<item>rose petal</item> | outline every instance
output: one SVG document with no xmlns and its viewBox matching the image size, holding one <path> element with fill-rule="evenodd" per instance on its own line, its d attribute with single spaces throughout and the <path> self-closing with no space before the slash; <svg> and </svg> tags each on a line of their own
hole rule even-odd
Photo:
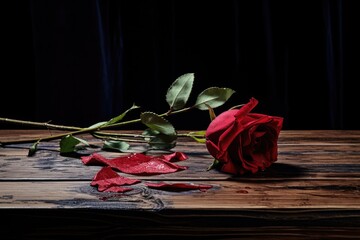
<svg viewBox="0 0 360 240">
<path fill-rule="evenodd" d="M 167 191 L 179 191 L 196 190 L 205 191 L 208 189 L 212 188 L 212 186 L 210 185 L 199 184 L 187 183 L 164 183 L 166 182 L 153 183 L 147 182 L 144 184 L 150 188 L 152 188 L 159 189 Z"/>
<path fill-rule="evenodd" d="M 111 188 L 115 187 L 119 187 L 119 189 L 113 189 L 114 191 L 119 192 L 125 191 L 126 187 L 125 190 L 123 187 L 121 190 L 119 186 L 124 185 L 130 185 L 141 182 L 140 180 L 127 178 L 119 175 L 113 170 L 109 167 L 103 167 L 95 176 L 90 184 L 92 186 L 98 186 L 98 191 L 107 191 Z M 131 188 L 127 188 L 130 189 L 131 191 Z"/>
<path fill-rule="evenodd" d="M 172 161 L 173 162 L 178 161 L 182 161 L 187 159 L 188 158 L 184 153 L 180 152 L 173 152 L 175 153 L 164 155 L 159 156 L 165 160 L 166 161 L 170 161 L 168 162 Z"/>
<path fill-rule="evenodd" d="M 99 154 L 95 153 L 91 154 L 93 155 L 86 156 L 82 156 L 81 158 L 82 162 L 86 165 L 107 165 L 108 159 Z"/>
<path fill-rule="evenodd" d="M 139 153 L 129 154 L 131 155 L 119 157 L 111 159 L 108 159 L 98 154 L 95 153 L 91 155 L 86 157 L 82 157 L 83 163 L 87 165 L 106 165 L 125 173 L 137 175 L 148 175 L 161 174 L 172 173 L 180 170 L 184 170 L 189 167 L 184 166 L 180 166 L 169 161 L 181 161 L 187 158 L 185 154 L 179 153 L 157 156 L 151 156 Z"/>
</svg>

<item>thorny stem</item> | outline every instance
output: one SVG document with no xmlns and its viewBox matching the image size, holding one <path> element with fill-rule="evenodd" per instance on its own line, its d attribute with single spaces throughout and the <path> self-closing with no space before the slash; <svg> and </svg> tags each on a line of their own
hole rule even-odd
<svg viewBox="0 0 360 240">
<path fill-rule="evenodd" d="M 42 127 L 46 127 L 47 129 L 66 130 L 74 131 L 75 130 L 79 130 L 82 129 L 78 127 L 68 126 L 59 125 L 51 124 L 47 122 L 36 122 L 13 119 L 5 118 L 0 118 L 0 122 L 7 122 L 22 125 L 27 126 Z"/>
<path fill-rule="evenodd" d="M 48 137 L 46 137 L 38 139 L 17 140 L 8 141 L 0 142 L 0 145 L 4 146 L 5 145 L 13 144 L 18 143 L 27 143 L 34 142 L 39 141 L 37 142 L 44 141 L 48 141 L 52 140 L 59 139 L 68 135 L 74 135 L 91 132 L 96 130 L 98 128 L 85 128 L 80 130 L 71 132 L 69 133 L 59 134 Z"/>
<path fill-rule="evenodd" d="M 48 141 L 52 140 L 59 139 L 68 135 L 75 135 L 87 133 L 95 133 L 96 137 L 101 138 L 109 138 L 110 136 L 125 137 L 143 137 L 142 135 L 136 134 L 122 134 L 110 133 L 98 132 L 98 131 L 126 125 L 141 122 L 140 118 L 108 125 L 96 127 L 83 128 L 71 126 L 57 125 L 48 123 L 28 121 L 14 119 L 4 118 L 0 118 L 0 122 L 6 122 L 18 124 L 26 126 L 44 127 L 56 130 L 66 130 L 71 132 L 64 133 L 38 139 L 14 140 L 0 142 L 0 146 L 3 146 L 11 144 L 22 143 L 28 143 L 40 141 Z M 171 111 L 158 115 L 162 117 L 188 111 L 194 107 L 188 107 L 179 110 Z M 105 137 L 101 137 L 100 135 L 105 135 Z M 185 136 L 184 134 L 180 136 Z"/>
</svg>

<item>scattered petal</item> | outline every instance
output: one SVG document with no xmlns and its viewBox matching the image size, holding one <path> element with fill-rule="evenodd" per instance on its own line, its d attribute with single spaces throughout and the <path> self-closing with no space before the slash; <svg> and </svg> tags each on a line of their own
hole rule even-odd
<svg viewBox="0 0 360 240">
<path fill-rule="evenodd" d="M 175 153 L 159 156 L 162 158 L 166 161 L 173 162 L 178 161 L 182 161 L 187 159 L 188 158 L 184 153 L 180 152 L 173 152 Z"/>
<path fill-rule="evenodd" d="M 184 170 L 189 167 L 184 166 L 180 166 L 171 162 L 176 161 L 174 160 L 180 161 L 185 160 L 186 156 L 183 154 L 175 153 L 167 155 L 155 156 L 151 156 L 140 153 L 134 153 L 127 156 L 124 156 L 111 159 L 108 159 L 98 154 L 95 153 L 89 156 L 83 157 L 82 156 L 82 160 L 85 165 L 105 165 L 118 170 L 125 173 L 137 175 L 148 175 L 161 174 L 172 173 L 180 170 Z"/>
<path fill-rule="evenodd" d="M 172 173 L 181 170 L 187 169 L 187 167 L 181 166 L 164 160 L 163 157 L 151 156 L 145 155 L 140 153 L 138 154 L 131 154 L 130 156 L 118 158 L 113 159 L 110 163 L 110 166 L 119 170 L 126 173 L 137 175 L 142 175 L 161 174 Z"/>
<path fill-rule="evenodd" d="M 125 185 L 130 185 L 141 182 L 140 181 L 140 180 L 123 177 L 119 175 L 113 170 L 109 167 L 103 167 L 95 176 L 90 184 L 92 186 L 98 186 L 98 191 L 109 191 L 122 192 L 131 190 L 131 188 L 124 188 L 118 186 Z"/>
<path fill-rule="evenodd" d="M 82 156 L 81 158 L 82 162 L 86 165 L 108 165 L 108 159 L 99 154 L 95 153 L 91 154 L 93 155 L 86 156 Z"/>
<path fill-rule="evenodd" d="M 164 183 L 166 182 L 153 183 L 147 182 L 144 184 L 150 188 L 152 188 L 159 189 L 167 191 L 173 191 L 177 192 L 181 191 L 194 190 L 207 191 L 205 190 L 209 189 L 213 187 L 210 185 L 199 184 L 187 183 Z"/>
</svg>

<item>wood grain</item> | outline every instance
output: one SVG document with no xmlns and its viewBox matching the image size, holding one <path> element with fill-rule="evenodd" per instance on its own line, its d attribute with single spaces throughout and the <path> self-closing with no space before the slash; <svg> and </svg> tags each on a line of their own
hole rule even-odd
<svg viewBox="0 0 360 240">
<path fill-rule="evenodd" d="M 288 181 L 284 180 L 276 181 L 261 180 L 253 181 L 240 180 L 216 181 L 201 181 L 201 184 L 208 184 L 214 187 L 205 192 L 194 190 L 183 192 L 169 192 L 147 188 L 144 184 L 147 180 L 132 186 L 135 190 L 125 193 L 100 193 L 86 181 L 23 182 L 2 182 L 1 187 L 0 208 L 7 208 L 101 208 L 113 208 L 157 210 L 162 209 L 179 209 L 236 210 L 246 208 L 265 209 L 269 208 L 284 209 L 312 208 L 322 209 L 332 208 L 339 209 L 360 209 L 360 184 L 358 180 L 339 181 L 335 180 L 304 180 Z M 194 181 L 185 181 L 189 183 L 199 183 Z M 167 181 L 172 183 L 175 181 Z"/>
<path fill-rule="evenodd" d="M 205 144 L 199 144 L 190 139 L 181 138 L 174 150 L 186 153 L 189 158 L 178 164 L 188 166 L 187 170 L 169 174 L 150 176 L 133 176 L 123 173 L 119 174 L 132 178 L 140 179 L 141 183 L 134 185 L 132 191 L 121 194 L 98 192 L 96 188 L 90 186 L 90 182 L 101 166 L 84 166 L 79 157 L 59 156 L 57 141 L 43 143 L 39 152 L 33 157 L 27 157 L 28 144 L 14 145 L 0 149 L 0 213 L 6 221 L 1 230 L 10 233 L 10 239 L 43 239 L 72 238 L 81 239 L 156 238 L 162 239 L 192 237 L 209 239 L 360 239 L 360 131 L 344 130 L 285 130 L 280 133 L 278 160 L 268 169 L 253 175 L 245 175 L 236 177 L 213 170 L 205 171 L 214 159 L 208 154 Z M 209 184 L 214 187 L 204 192 L 197 190 L 178 192 L 170 192 L 148 188 L 143 184 L 148 181 L 159 181 Z M 0 141 L 22 138 L 39 138 L 57 132 L 40 130 L 0 130 Z M 105 152 L 99 148 L 90 150 L 98 152 L 110 158 L 125 155 L 120 153 Z M 85 135 L 81 136 L 94 144 L 101 144 L 98 140 Z"/>
</svg>

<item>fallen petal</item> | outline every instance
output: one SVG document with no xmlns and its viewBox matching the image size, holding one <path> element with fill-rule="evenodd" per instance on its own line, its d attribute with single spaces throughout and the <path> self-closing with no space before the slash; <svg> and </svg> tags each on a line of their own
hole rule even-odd
<svg viewBox="0 0 360 240">
<path fill-rule="evenodd" d="M 179 191 L 196 190 L 205 191 L 208 189 L 212 188 L 212 186 L 210 185 L 199 184 L 187 183 L 164 183 L 166 182 L 153 183 L 147 182 L 144 184 L 150 188 L 152 188 L 159 189 L 167 191 Z"/>
<path fill-rule="evenodd" d="M 81 158 L 82 162 L 86 165 L 107 165 L 108 159 L 99 154 L 95 153 L 92 154 L 88 156 L 82 156 Z"/>
<path fill-rule="evenodd" d="M 109 167 L 103 167 L 95 176 L 90 184 L 92 186 L 98 186 L 98 190 L 100 191 L 104 191 L 116 186 L 117 187 L 123 185 L 130 185 L 141 182 L 140 180 L 127 178 L 119 175 L 113 170 Z"/>
<path fill-rule="evenodd" d="M 164 155 L 159 156 L 164 159 L 166 161 L 173 162 L 178 161 L 182 161 L 187 159 L 188 158 L 184 153 L 180 152 L 173 152 L 175 153 Z"/>
<path fill-rule="evenodd" d="M 184 154 L 173 154 L 157 156 L 151 156 L 140 153 L 134 153 L 127 156 L 123 156 L 111 159 L 108 159 L 98 154 L 95 153 L 89 156 L 83 157 L 82 156 L 82 160 L 85 165 L 105 165 L 118 170 L 125 173 L 137 175 L 148 175 L 161 174 L 172 173 L 180 170 L 184 170 L 189 167 L 184 166 L 180 166 L 169 161 L 181 161 L 187 158 Z"/>
</svg>

